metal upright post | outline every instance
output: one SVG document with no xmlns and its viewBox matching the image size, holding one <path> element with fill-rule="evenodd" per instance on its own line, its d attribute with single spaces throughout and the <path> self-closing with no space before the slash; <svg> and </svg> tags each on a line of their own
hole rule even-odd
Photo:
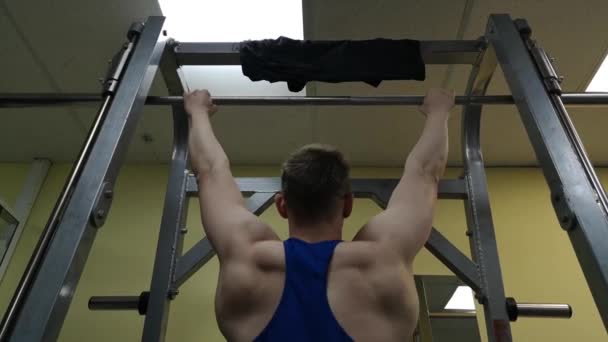
<svg viewBox="0 0 608 342">
<path fill-rule="evenodd" d="M 16 319 L 13 325 L 6 325 L 6 334 L 3 339 L 8 336 L 11 341 L 56 341 L 97 231 L 103 224 L 110 206 L 113 193 L 113 185 L 136 126 L 137 121 L 157 69 L 159 60 L 165 46 L 165 39 L 159 39 L 164 23 L 164 17 L 149 17 L 127 62 L 115 95 L 103 104 L 107 111 L 99 132 L 93 140 L 90 156 L 84 163 L 81 173 L 74 180 L 75 184 L 66 201 L 65 209 L 61 211 L 55 231 L 39 267 L 33 275 L 33 281 L 30 287 L 25 288 L 23 304 L 15 307 Z"/>
<path fill-rule="evenodd" d="M 188 200 L 186 192 L 186 187 L 189 174 L 187 170 L 188 156 L 188 137 L 189 129 L 188 116 L 185 111 L 183 103 L 177 103 L 172 106 L 174 128 L 173 133 L 173 148 L 163 212 L 156 252 L 148 302 L 148 309 L 145 317 L 142 341 L 151 342 L 164 341 L 169 314 L 170 300 L 174 299 L 178 292 L 177 285 L 175 285 L 175 273 L 178 258 L 181 256 L 188 208 Z M 173 50 L 173 41 L 169 41 L 166 46 L 160 66 L 162 74 L 170 95 L 180 95 L 185 92 L 178 73 L 178 67 Z"/>
<path fill-rule="evenodd" d="M 476 291 L 477 298 L 484 307 L 484 314 L 486 322 L 486 328 L 489 342 L 503 342 L 512 340 L 509 318 L 506 307 L 506 300 L 501 271 L 496 240 L 492 218 L 480 141 L 480 123 L 482 106 L 478 104 L 470 104 L 463 107 L 462 130 L 462 141 L 464 172 L 464 177 L 467 185 L 468 197 L 465 203 L 465 210 L 471 253 L 478 270 L 481 287 L 481 291 Z M 496 57 L 492 46 L 488 46 L 478 61 L 473 67 L 466 90 L 466 94 L 472 96 L 479 96 L 484 95 L 497 65 Z"/>
<path fill-rule="evenodd" d="M 569 117 L 559 97 L 559 92 L 554 77 L 545 73 L 552 67 L 534 61 L 531 52 L 536 53 L 526 45 L 530 42 L 527 37 L 523 39 L 521 34 L 530 35 L 530 28 L 525 28 L 527 32 L 520 32 L 508 14 L 490 15 L 487 35 L 495 50 L 523 122 L 551 192 L 551 198 L 562 228 L 567 231 L 605 327 L 608 329 L 608 212 L 606 196 L 600 184 Z"/>
</svg>

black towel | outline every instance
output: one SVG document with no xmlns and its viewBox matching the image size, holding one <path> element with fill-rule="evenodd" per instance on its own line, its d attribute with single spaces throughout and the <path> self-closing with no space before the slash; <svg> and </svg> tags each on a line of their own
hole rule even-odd
<svg viewBox="0 0 608 342">
<path fill-rule="evenodd" d="M 421 81 L 425 79 L 425 66 L 420 53 L 419 41 L 404 39 L 400 40 L 380 39 L 353 41 L 346 40 L 338 41 L 319 41 L 295 40 L 284 37 L 273 40 L 245 41 L 240 44 L 240 56 L 243 74 L 253 81 L 266 80 L 270 82 L 286 81 L 290 90 L 294 92 L 302 90 L 308 81 L 321 81 L 334 83 L 352 81 L 362 81 L 373 86 L 378 86 L 382 80 L 417 80 Z"/>
</svg>

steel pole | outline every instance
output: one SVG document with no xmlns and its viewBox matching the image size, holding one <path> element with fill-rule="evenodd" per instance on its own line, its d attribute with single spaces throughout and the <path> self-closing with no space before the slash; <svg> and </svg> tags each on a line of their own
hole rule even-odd
<svg viewBox="0 0 608 342">
<path fill-rule="evenodd" d="M 74 187 L 82 172 L 84 165 L 88 158 L 94 142 L 101 128 L 101 125 L 107 113 L 108 108 L 113 96 L 107 96 L 98 112 L 97 118 L 92 127 L 83 146 L 59 198 L 56 203 L 38 242 L 23 274 L 1 322 L 0 331 L 0 340 L 4 341 L 7 337 L 21 308 L 23 301 L 29 290 L 35 275 L 37 272 L 51 240 L 55 232 L 59 219 L 72 192 Z"/>
<path fill-rule="evenodd" d="M 282 97 L 278 96 L 254 97 L 221 97 L 214 97 L 214 102 L 219 105 L 236 106 L 275 106 L 312 105 L 335 106 L 358 105 L 421 105 L 425 96 L 393 96 L 371 97 L 336 96 L 305 97 L 291 96 Z M 59 106 L 73 104 L 78 105 L 98 102 L 102 100 L 101 96 L 93 94 L 0 94 L 0 108 L 11 108 L 45 106 Z M 565 93 L 560 98 L 565 105 L 608 105 L 608 93 Z M 513 96 L 509 95 L 488 95 L 484 96 L 456 96 L 455 101 L 457 105 L 475 104 L 486 105 L 505 105 L 514 104 Z M 183 96 L 147 96 L 146 105 L 171 105 L 183 102 Z"/>
</svg>

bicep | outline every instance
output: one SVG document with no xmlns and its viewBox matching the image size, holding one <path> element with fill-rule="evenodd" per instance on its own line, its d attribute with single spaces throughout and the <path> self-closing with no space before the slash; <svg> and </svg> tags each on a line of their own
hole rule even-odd
<svg viewBox="0 0 608 342">
<path fill-rule="evenodd" d="M 216 251 L 220 259 L 233 254 L 232 252 L 237 251 L 241 248 L 245 248 L 257 241 L 268 239 L 274 239 L 276 236 L 269 226 L 263 222 L 246 208 L 245 204 L 240 191 L 232 176 L 229 167 L 212 171 L 204 175 L 199 175 L 199 202 L 203 227 L 207 237 Z"/>
<path fill-rule="evenodd" d="M 432 227 L 433 213 L 437 197 L 437 180 L 422 171 L 412 170 L 406 170 L 398 185 L 394 190 L 385 210 L 370 220 L 362 230 L 357 235 L 356 239 L 377 241 L 394 249 L 407 260 L 411 262 L 427 241 Z"/>
</svg>

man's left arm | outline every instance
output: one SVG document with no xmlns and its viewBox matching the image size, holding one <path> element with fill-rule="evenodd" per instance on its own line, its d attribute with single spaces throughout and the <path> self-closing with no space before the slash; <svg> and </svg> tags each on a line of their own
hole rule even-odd
<svg viewBox="0 0 608 342">
<path fill-rule="evenodd" d="M 203 226 L 206 234 L 221 261 L 231 258 L 250 247 L 255 241 L 279 239 L 271 228 L 250 212 L 246 207 L 240 191 L 231 173 L 229 161 L 223 149 L 214 135 L 210 121 L 210 117 L 217 110 L 207 90 L 190 92 L 184 96 L 184 105 L 191 118 L 189 141 L 190 158 L 193 171 L 197 177 L 199 188 L 198 194 Z"/>
</svg>

